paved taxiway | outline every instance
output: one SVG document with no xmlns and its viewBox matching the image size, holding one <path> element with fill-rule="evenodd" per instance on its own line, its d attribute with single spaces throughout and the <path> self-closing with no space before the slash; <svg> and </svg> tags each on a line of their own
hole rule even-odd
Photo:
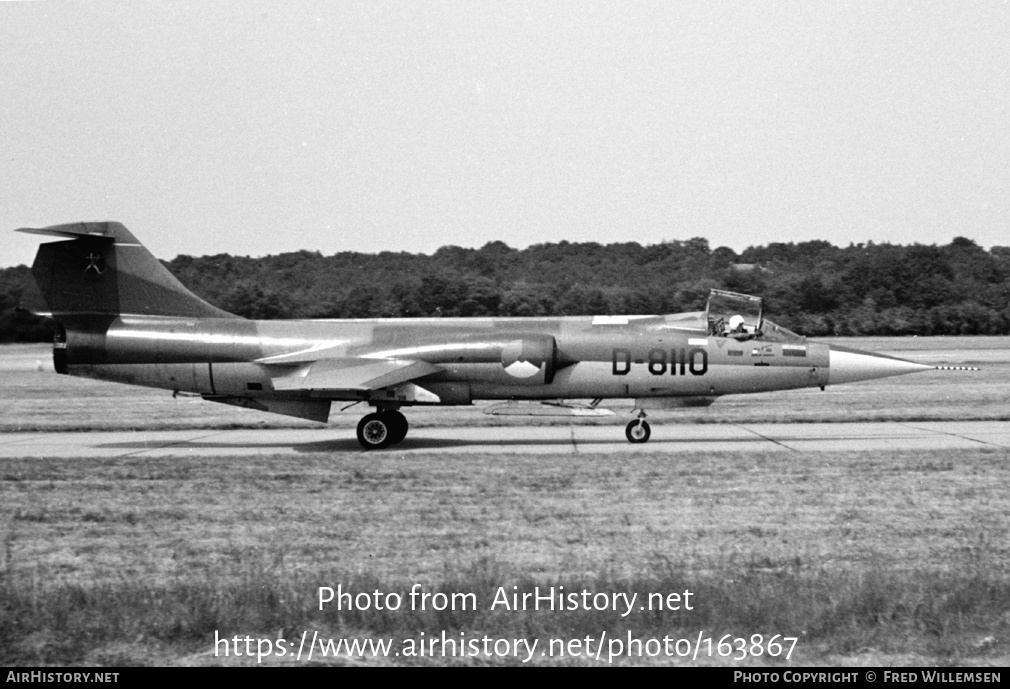
<svg viewBox="0 0 1010 689">
<path fill-rule="evenodd" d="M 428 452 L 451 454 L 482 453 L 602 453 L 620 455 L 698 451 L 735 452 L 758 451 L 830 451 L 915 449 L 928 450 L 989 447 L 1010 449 L 1010 424 L 1000 421 L 951 422 L 825 423 L 783 424 L 653 424 L 651 441 L 633 446 L 625 440 L 623 426 L 485 427 L 424 427 L 411 429 L 410 434 L 399 446 L 382 452 L 403 455 Z M 363 453 L 350 428 L 324 428 L 320 429 L 198 430 L 68 433 L 0 433 L 0 458 L 41 457 L 144 457 L 290 455 L 310 453 Z"/>
</svg>

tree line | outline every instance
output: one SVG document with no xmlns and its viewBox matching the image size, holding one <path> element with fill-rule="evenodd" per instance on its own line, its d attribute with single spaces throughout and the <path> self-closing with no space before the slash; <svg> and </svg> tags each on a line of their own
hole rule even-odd
<svg viewBox="0 0 1010 689">
<path fill-rule="evenodd" d="M 181 255 L 165 264 L 184 284 L 206 300 L 226 310 L 248 318 L 349 318 L 451 316 L 541 316 L 670 313 L 703 309 L 711 287 L 764 296 L 766 316 L 806 336 L 1010 334 L 1010 247 L 994 247 L 989 251 L 960 236 L 946 246 L 861 243 L 839 248 L 828 242 L 773 243 L 736 252 L 728 247 L 711 248 L 702 237 L 643 246 L 633 242 L 610 244 L 564 242 L 540 244 L 519 251 L 497 240 L 476 249 L 446 246 L 431 255 L 390 252 L 371 254 L 344 252 L 329 256 L 303 251 L 259 258 L 222 255 L 196 257 Z M 51 337 L 52 323 L 15 310 L 31 278 L 27 267 L 0 269 L 0 342 L 44 341 Z"/>
</svg>

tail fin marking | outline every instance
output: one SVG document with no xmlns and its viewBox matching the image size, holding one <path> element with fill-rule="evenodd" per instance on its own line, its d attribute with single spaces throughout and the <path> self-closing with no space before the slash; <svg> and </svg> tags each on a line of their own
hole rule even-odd
<svg viewBox="0 0 1010 689">
<path fill-rule="evenodd" d="M 68 238 L 63 240 L 40 245 L 32 270 L 33 275 L 53 318 L 71 315 L 145 315 L 205 318 L 239 318 L 200 299 L 179 282 L 122 224 L 114 222 L 87 222 L 41 228 L 22 228 L 17 231 Z"/>
</svg>

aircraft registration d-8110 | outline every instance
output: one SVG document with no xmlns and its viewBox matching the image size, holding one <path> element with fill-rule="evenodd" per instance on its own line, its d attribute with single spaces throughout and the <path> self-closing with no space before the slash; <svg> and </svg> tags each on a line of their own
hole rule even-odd
<svg viewBox="0 0 1010 689">
<path fill-rule="evenodd" d="M 645 410 L 706 405 L 724 395 L 830 385 L 928 370 L 931 366 L 835 345 L 811 342 L 763 318 L 761 298 L 713 290 L 705 311 L 672 315 L 529 318 L 442 318 L 256 321 L 244 319 L 210 305 L 186 289 L 123 225 L 113 222 L 86 222 L 19 231 L 64 238 L 40 246 L 32 271 L 45 305 L 30 309 L 56 319 L 54 360 L 56 372 L 200 395 L 206 400 L 326 422 L 333 402 L 361 402 L 376 408 L 358 423 L 357 438 L 365 449 L 383 448 L 403 441 L 409 425 L 400 409 L 415 405 L 470 405 L 476 400 L 500 401 L 485 411 L 495 414 L 557 414 L 577 416 L 610 414 L 601 401 L 633 398 L 635 418 L 626 426 L 626 437 L 635 444 L 651 437 Z"/>
</svg>

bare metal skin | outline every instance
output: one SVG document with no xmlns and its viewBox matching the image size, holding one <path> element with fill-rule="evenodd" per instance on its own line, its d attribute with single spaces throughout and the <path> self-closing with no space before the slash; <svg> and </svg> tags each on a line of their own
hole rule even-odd
<svg viewBox="0 0 1010 689">
<path fill-rule="evenodd" d="M 469 405 L 475 400 L 550 401 L 549 407 L 508 405 L 490 408 L 491 413 L 552 413 L 577 416 L 606 414 L 598 402 L 608 399 L 634 398 L 638 415 L 625 430 L 630 442 L 645 442 L 650 435 L 644 409 L 707 405 L 722 395 L 810 387 L 895 375 L 933 367 L 862 351 L 811 342 L 762 318 L 761 299 L 714 290 L 706 311 L 676 315 L 536 318 L 457 318 L 252 321 L 222 311 L 193 295 L 118 222 L 68 224 L 21 231 L 65 238 L 40 247 L 32 271 L 41 295 L 31 310 L 53 316 L 58 322 L 54 355 L 57 372 L 201 395 L 204 399 L 326 422 L 332 401 L 361 401 L 377 408 L 359 423 L 358 439 L 366 449 L 385 447 L 403 440 L 408 426 L 399 408 L 415 405 Z M 594 399 L 593 404 L 565 403 L 565 400 Z"/>
</svg>

